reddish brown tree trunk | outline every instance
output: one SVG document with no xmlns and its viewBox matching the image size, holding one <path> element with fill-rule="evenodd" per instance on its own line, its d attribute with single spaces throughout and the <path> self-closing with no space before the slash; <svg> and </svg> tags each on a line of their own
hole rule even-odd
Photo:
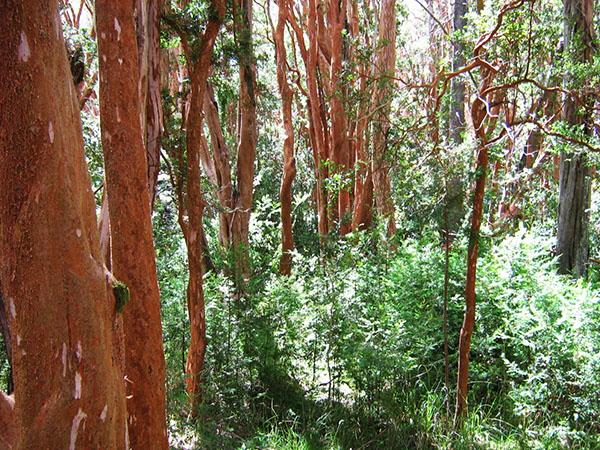
<svg viewBox="0 0 600 450">
<path fill-rule="evenodd" d="M 86 166 L 78 105 L 66 55 L 57 1 L 7 0 L 0 7 L 0 25 L 4 38 L 0 53 L 3 64 L 3 75 L 0 79 L 0 185 L 11 187 L 0 191 L 0 265 L 4 291 L 10 316 L 15 374 L 15 395 L 13 428 L 0 426 L 0 434 L 6 439 L 17 439 L 16 448 L 87 448 L 128 449 L 124 390 L 122 376 L 115 362 L 110 326 L 115 313 L 115 303 L 109 292 L 100 250 L 94 203 Z M 0 400 L 0 423 L 8 423 L 6 415 L 13 408 L 3 394 Z"/>
<path fill-rule="evenodd" d="M 309 117 L 314 136 L 313 141 L 313 154 L 315 161 L 317 184 L 318 224 L 319 235 L 324 236 L 329 233 L 329 224 L 327 208 L 327 196 L 324 190 L 324 186 L 323 182 L 328 176 L 328 171 L 327 167 L 323 165 L 328 159 L 328 152 L 325 140 L 325 133 L 321 118 L 320 109 L 321 101 L 318 93 L 317 72 L 319 45 L 317 31 L 317 7 L 316 0 L 308 0 L 308 34 L 310 45 L 308 52 L 308 60 L 305 62 L 310 112 Z"/>
<path fill-rule="evenodd" d="M 129 435 L 132 447 L 152 449 L 168 448 L 165 405 L 165 365 L 163 349 L 159 291 L 156 270 L 148 189 L 146 155 L 141 132 L 140 119 L 136 34 L 131 3 L 117 0 L 97 0 L 96 5 L 100 78 L 100 99 L 102 134 L 111 233 L 112 271 L 116 278 L 126 284 L 130 289 L 131 297 L 123 312 L 125 343 L 125 356 L 128 398 Z"/>
<path fill-rule="evenodd" d="M 483 80 L 477 97 L 472 104 L 471 114 L 478 145 L 478 153 L 476 167 L 477 176 L 475 185 L 467 261 L 467 268 L 465 290 L 465 300 L 466 306 L 464 318 L 459 340 L 459 353 L 457 383 L 457 397 L 454 421 L 455 425 L 459 423 L 466 411 L 468 386 L 470 345 L 475 323 L 476 293 L 476 274 L 478 254 L 480 229 L 482 221 L 486 176 L 488 165 L 488 137 L 494 129 L 498 117 L 499 107 L 502 103 L 502 91 L 487 95 L 485 101 L 483 99 L 496 74 L 486 68 L 481 68 Z M 488 104 L 496 105 L 491 108 L 491 115 L 486 126 L 484 122 L 488 116 Z"/>
<path fill-rule="evenodd" d="M 366 147 L 370 136 L 368 122 L 373 105 L 367 92 L 367 79 L 373 73 L 372 64 L 357 60 L 356 64 L 360 72 L 359 90 L 363 99 L 359 105 L 353 136 L 351 137 L 353 158 L 352 164 L 355 168 L 355 173 L 352 230 L 364 230 L 371 227 L 373 218 L 373 184 L 371 166 L 371 157 L 367 154 Z M 352 2 L 351 17 L 350 21 L 353 39 L 359 41 L 361 29 L 359 22 L 359 2 Z M 369 36 L 363 33 L 364 47 L 370 47 Z"/>
<path fill-rule="evenodd" d="M 232 231 L 232 218 L 235 207 L 234 191 L 231 178 L 230 153 L 224 138 L 219 118 L 219 115 L 212 85 L 209 83 L 206 89 L 204 103 L 204 108 L 205 118 L 211 139 L 212 151 L 212 158 L 207 154 L 203 159 L 203 165 L 208 174 L 214 173 L 214 183 L 217 190 L 217 196 L 223 211 L 219 212 L 219 240 L 221 245 L 226 249 L 230 249 L 233 242 Z M 208 152 L 207 146 L 203 146 L 204 152 Z"/>
<path fill-rule="evenodd" d="M 0 431 L 0 449 L 9 450 L 15 449 L 18 441 L 18 434 L 19 430 L 17 424 L 15 416 L 14 400 L 13 396 L 8 396 L 0 391 Z"/>
<path fill-rule="evenodd" d="M 202 400 L 202 373 L 206 348 L 206 333 L 205 310 L 203 291 L 203 247 L 202 243 L 203 229 L 202 221 L 205 204 L 202 194 L 200 169 L 204 143 L 202 132 L 202 114 L 206 85 L 210 67 L 213 47 L 225 13 L 225 4 L 223 0 L 214 0 L 210 6 L 216 14 L 212 14 L 201 38 L 201 43 L 194 63 L 191 59 L 191 49 L 184 34 L 175 23 L 171 24 L 181 38 L 187 61 L 187 69 L 190 75 L 191 84 L 188 113 L 185 119 L 187 162 L 184 167 L 182 148 L 178 156 L 179 172 L 187 174 L 187 192 L 184 193 L 180 177 L 176 187 L 179 211 L 179 222 L 183 232 L 187 247 L 189 271 L 189 280 L 187 294 L 191 333 L 190 345 L 186 363 L 186 388 L 189 398 L 192 417 L 196 416 Z"/>
<path fill-rule="evenodd" d="M 148 79 L 147 96 L 145 104 L 146 124 L 146 143 L 148 174 L 148 180 L 150 203 L 153 207 L 156 194 L 157 185 L 160 168 L 160 154 L 162 134 L 163 130 L 162 125 L 163 120 L 162 113 L 161 82 L 161 69 L 160 64 L 161 60 L 160 41 L 160 17 L 162 9 L 162 0 L 149 0 L 148 11 Z"/>
<path fill-rule="evenodd" d="M 331 63 L 330 72 L 331 94 L 330 98 L 331 140 L 331 159 L 334 163 L 334 172 L 342 174 L 342 179 L 346 177 L 349 166 L 348 120 L 344 107 L 344 91 L 341 80 L 343 56 L 343 39 L 342 32 L 344 28 L 346 16 L 346 0 L 332 0 L 329 5 L 328 15 L 331 37 Z M 349 216 L 350 201 L 348 188 L 342 186 L 337 193 L 337 208 L 336 215 L 339 222 L 340 234 L 347 234 L 351 229 L 352 220 Z"/>
<path fill-rule="evenodd" d="M 294 151 L 294 132 L 292 118 L 292 108 L 293 94 L 287 79 L 287 60 L 284 36 L 285 25 L 287 21 L 288 9 L 287 0 L 280 0 L 277 26 L 274 32 L 274 40 L 276 48 L 278 86 L 282 99 L 282 111 L 285 137 L 283 146 L 284 160 L 284 172 L 280 191 L 282 230 L 282 255 L 279 269 L 281 275 L 291 275 L 291 252 L 294 248 L 294 240 L 292 230 L 292 219 L 291 215 L 292 201 L 291 185 L 296 174 Z"/>
<path fill-rule="evenodd" d="M 470 346 L 475 320 L 476 294 L 475 290 L 476 284 L 476 275 L 479 241 L 479 234 L 482 218 L 485 181 L 488 162 L 488 150 L 485 142 L 480 141 L 478 148 L 477 173 L 481 173 L 476 180 L 473 202 L 473 208 L 467 260 L 467 269 L 465 293 L 466 306 L 463 324 L 461 329 L 459 343 L 459 355 L 456 410 L 455 415 L 455 424 L 466 411 L 466 400 L 468 388 Z"/>
</svg>

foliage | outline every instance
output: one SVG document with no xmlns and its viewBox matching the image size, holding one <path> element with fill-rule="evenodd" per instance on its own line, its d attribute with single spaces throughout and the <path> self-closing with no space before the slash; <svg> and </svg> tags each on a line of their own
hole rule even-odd
<svg viewBox="0 0 600 450">
<path fill-rule="evenodd" d="M 115 309 L 117 313 L 122 313 L 126 305 L 130 299 L 130 291 L 128 286 L 124 283 L 120 281 L 116 280 L 113 285 L 113 290 L 116 302 L 115 305 Z"/>
<path fill-rule="evenodd" d="M 444 388 L 443 333 L 441 317 L 444 263 L 443 252 L 436 235 L 405 241 L 391 259 L 381 230 L 328 240 L 322 256 L 294 254 L 297 269 L 290 279 L 276 276 L 276 263 L 253 255 L 253 261 L 265 270 L 253 271 L 254 284 L 243 300 L 242 316 L 229 279 L 213 273 L 205 279 L 209 344 L 207 356 L 205 415 L 196 430 L 204 448 L 397 448 L 398 441 L 406 448 L 539 448 L 591 448 L 598 439 L 599 405 L 595 394 L 600 379 L 595 355 L 598 351 L 600 299 L 593 286 L 556 276 L 547 233 L 522 229 L 502 240 L 487 238 L 480 268 L 479 309 L 472 353 L 471 392 L 468 404 L 474 405 L 459 435 L 451 432 L 446 416 L 446 401 L 453 396 Z M 458 336 L 461 323 L 465 243 L 456 241 L 451 252 L 449 310 L 450 373 L 455 373 Z M 279 231 L 267 221 L 259 221 L 262 229 L 254 234 L 258 244 Z"/>
</svg>

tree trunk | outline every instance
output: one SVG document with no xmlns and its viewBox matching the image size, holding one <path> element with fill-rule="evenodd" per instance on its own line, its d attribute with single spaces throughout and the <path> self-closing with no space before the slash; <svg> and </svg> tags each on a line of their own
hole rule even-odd
<svg viewBox="0 0 600 450">
<path fill-rule="evenodd" d="M 396 56 L 395 55 L 396 31 L 395 0 L 383 0 L 381 7 L 379 29 L 379 42 L 382 47 L 378 49 L 377 66 L 381 71 L 381 76 L 388 77 L 376 91 L 374 102 L 377 106 L 379 111 L 373 132 L 373 142 L 374 150 L 372 170 L 377 212 L 386 222 L 387 233 L 391 238 L 396 232 L 394 206 L 391 197 L 391 188 L 389 176 L 389 157 L 386 153 L 387 147 L 387 138 L 389 127 L 390 102 L 393 94 Z"/>
<path fill-rule="evenodd" d="M 486 176 L 488 165 L 488 137 L 494 129 L 497 121 L 500 106 L 503 99 L 503 91 L 497 91 L 493 94 L 488 94 L 486 99 L 482 99 L 486 91 L 490 86 L 496 74 L 486 68 L 482 68 L 482 82 L 479 90 L 479 94 L 474 101 L 471 109 L 472 121 L 477 141 L 477 148 L 478 154 L 476 166 L 476 171 L 478 175 L 476 179 L 473 200 L 473 208 L 467 258 L 467 268 L 465 288 L 465 298 L 466 308 L 459 340 L 459 353 L 457 383 L 457 396 L 454 423 L 458 425 L 466 412 L 469 370 L 469 358 L 471 339 L 475 323 L 476 293 L 476 276 L 479 242 L 479 234 L 482 221 Z M 490 114 L 487 125 L 484 123 L 488 117 L 488 104 L 496 105 L 490 108 Z"/>
<path fill-rule="evenodd" d="M 448 171 L 447 190 L 444 201 L 445 230 L 443 230 L 450 244 L 454 239 L 464 216 L 464 209 L 463 205 L 465 192 L 464 184 L 460 176 Z M 449 118 L 449 138 L 457 147 L 464 142 L 463 135 L 466 129 L 465 112 L 465 84 L 462 74 L 452 79 L 451 86 L 451 96 Z M 467 0 L 454 0 L 453 23 L 454 33 L 464 31 L 466 24 L 466 15 L 468 11 Z M 452 66 L 454 72 L 465 66 L 465 50 L 462 39 L 454 40 L 454 46 Z"/>
<path fill-rule="evenodd" d="M 342 33 L 346 22 L 346 0 L 330 0 L 328 15 L 331 37 L 331 56 L 330 79 L 331 91 L 330 100 L 331 140 L 331 151 L 330 160 L 334 162 L 333 172 L 341 175 L 343 180 L 347 176 L 346 172 L 349 168 L 348 120 L 344 107 L 344 90 L 342 84 L 342 65 L 344 54 Z M 337 211 L 333 211 L 339 222 L 340 235 L 346 234 L 351 230 L 352 220 L 350 214 L 349 192 L 347 187 L 341 186 L 337 193 Z"/>
<path fill-rule="evenodd" d="M 317 31 L 317 7 L 316 0 L 308 0 L 309 5 L 308 12 L 308 34 L 310 45 L 308 52 L 308 58 L 305 62 L 310 112 L 309 116 L 314 136 L 312 145 L 315 164 L 317 183 L 318 227 L 319 234 L 323 237 L 329 233 L 329 228 L 327 208 L 327 196 L 324 190 L 323 182 L 328 176 L 328 168 L 323 165 L 326 161 L 328 157 L 327 147 L 325 141 L 325 134 L 320 113 L 320 100 L 318 92 L 317 74 L 318 54 L 319 45 Z"/>
<path fill-rule="evenodd" d="M 202 194 L 200 168 L 202 160 L 203 148 L 206 144 L 202 132 L 202 115 L 205 92 L 211 61 L 213 47 L 225 13 L 225 4 L 223 0 L 213 0 L 210 7 L 216 14 L 211 14 L 201 39 L 195 62 L 191 61 L 191 49 L 185 35 L 175 22 L 170 23 L 181 38 L 187 61 L 187 68 L 191 81 L 188 113 L 185 119 L 187 162 L 184 164 L 183 149 L 179 149 L 178 160 L 178 172 L 187 174 L 187 192 L 183 193 L 183 184 L 180 174 L 176 188 L 179 212 L 179 222 L 183 232 L 187 248 L 189 271 L 189 280 L 187 292 L 188 309 L 191 332 L 190 344 L 186 364 L 186 388 L 189 399 L 192 418 L 197 415 L 202 399 L 202 373 L 206 348 L 206 333 L 205 310 L 203 291 L 203 228 L 202 221 L 205 204 Z"/>
<path fill-rule="evenodd" d="M 204 111 L 206 123 L 210 134 L 212 151 L 212 158 L 206 157 L 206 163 L 202 162 L 205 169 L 210 165 L 210 170 L 205 170 L 208 173 L 214 172 L 214 181 L 220 205 L 223 211 L 219 211 L 219 242 L 226 249 L 230 249 L 233 242 L 232 231 L 232 219 L 235 203 L 233 186 L 231 177 L 230 154 L 224 138 L 220 122 L 219 115 L 212 85 L 208 82 L 204 96 Z"/>
<path fill-rule="evenodd" d="M 149 195 L 151 207 L 154 203 L 160 166 L 160 148 L 162 133 L 162 113 L 160 59 L 160 18 L 162 6 L 162 0 L 134 0 L 134 12 L 138 58 L 138 67 L 139 73 L 138 86 L 140 106 L 140 120 L 142 131 L 143 142 L 147 158 Z"/>
<path fill-rule="evenodd" d="M 122 375 L 115 362 L 112 345 L 111 324 L 115 314 L 115 302 L 109 291 L 100 249 L 93 198 L 86 166 L 78 105 L 66 55 L 57 1 L 7 0 L 0 7 L 0 25 L 5 39 L 0 52 L 3 63 L 3 75 L 0 79 L 0 131 L 0 185 L 12 188 L 0 190 L 0 252 L 3 287 L 11 322 L 15 376 L 14 417 L 8 420 L 17 428 L 15 448 L 89 448 L 128 449 L 125 396 Z M 6 415 L 13 407 L 3 394 L 0 400 L 0 423 L 7 423 Z M 15 429 L 0 427 L 0 435 L 9 440 Z"/>
<path fill-rule="evenodd" d="M 235 277 L 241 284 L 245 284 L 249 275 L 249 250 L 248 246 L 250 213 L 252 208 L 255 155 L 257 140 L 256 109 L 256 71 L 254 57 L 252 31 L 252 0 L 236 0 L 237 12 L 235 16 L 239 49 L 239 75 L 240 79 L 238 121 L 237 162 L 237 190 L 235 194 L 235 211 L 232 219 L 233 231 L 233 247 L 236 254 L 236 272 Z"/>
<path fill-rule="evenodd" d="M 465 84 L 462 77 L 458 76 L 452 80 L 451 89 L 451 98 L 449 120 L 449 138 L 457 145 L 463 144 L 463 134 L 465 131 L 465 110 L 464 106 L 465 98 Z M 468 11 L 467 0 L 454 0 L 453 23 L 453 28 L 455 33 L 464 31 L 466 24 L 466 15 Z M 452 71 L 456 71 L 465 66 L 465 48 L 462 39 L 454 40 L 454 46 L 452 66 Z"/>
<path fill-rule="evenodd" d="M 9 396 L 0 391 L 0 449 L 9 450 L 16 448 L 19 430 L 15 419 L 14 398 L 12 395 Z"/>
<path fill-rule="evenodd" d="M 292 118 L 292 107 L 293 93 L 287 80 L 287 60 L 284 35 L 285 25 L 287 21 L 288 9 L 287 0 L 280 0 L 278 4 L 279 8 L 277 26 L 274 32 L 274 40 L 276 49 L 278 86 L 282 100 L 282 110 L 284 129 L 285 134 L 283 147 L 284 159 L 284 172 L 280 191 L 282 230 L 282 255 L 279 268 L 281 275 L 291 275 L 291 252 L 294 248 L 294 240 L 292 232 L 292 219 L 291 215 L 292 203 L 292 195 L 291 186 L 296 174 L 294 151 L 294 132 Z"/>
<path fill-rule="evenodd" d="M 146 144 L 149 194 L 151 207 L 153 206 L 156 195 L 157 185 L 160 168 L 160 154 L 162 134 L 162 123 L 161 70 L 160 31 L 160 19 L 162 8 L 162 0 L 149 0 L 148 12 L 148 88 L 145 106 L 146 122 Z"/>
<path fill-rule="evenodd" d="M 558 272 L 579 277 L 586 274 L 589 255 L 589 211 L 591 199 L 591 176 L 585 155 L 581 150 L 574 150 L 573 154 L 562 152 L 560 156 L 560 176 L 557 243 L 556 251 L 559 256 Z M 565 25 L 564 29 L 565 51 L 571 55 L 573 65 L 593 61 L 593 30 L 594 0 L 564 0 L 564 13 Z M 583 94 L 585 105 L 579 104 L 577 100 L 571 96 L 566 96 L 563 111 L 563 120 L 572 127 L 582 126 L 584 135 L 589 136 L 593 134 L 593 117 L 589 107 L 594 101 L 591 94 Z M 570 81 L 568 76 L 565 81 L 568 85 Z M 585 107 L 584 111 L 580 113 L 580 107 Z"/>
<path fill-rule="evenodd" d="M 165 365 L 162 338 L 159 291 L 156 270 L 148 189 L 146 155 L 141 133 L 140 120 L 136 35 L 131 3 L 117 0 L 96 0 L 100 81 L 100 100 L 102 135 L 111 233 L 112 271 L 116 278 L 129 286 L 131 297 L 123 312 L 125 343 L 125 357 L 128 398 L 129 434 L 132 448 L 168 449 L 165 406 Z"/>
</svg>

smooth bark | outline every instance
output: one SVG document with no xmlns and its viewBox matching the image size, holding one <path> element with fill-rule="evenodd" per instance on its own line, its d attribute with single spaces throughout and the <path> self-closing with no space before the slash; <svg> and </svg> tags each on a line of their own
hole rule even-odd
<svg viewBox="0 0 600 450">
<path fill-rule="evenodd" d="M 4 39 L 0 54 L 3 64 L 3 75 L 0 79 L 0 184 L 12 189 L 0 189 L 0 268 L 11 324 L 15 381 L 14 414 L 11 421 L 17 428 L 15 448 L 99 448 L 128 449 L 125 396 L 122 377 L 114 358 L 111 323 L 115 313 L 115 303 L 109 289 L 101 254 L 91 185 L 86 166 L 78 105 L 66 55 L 57 1 L 7 0 L 0 7 L 0 25 Z M 6 410 L 11 411 L 10 401 L 3 394 L 0 403 L 0 422 L 6 423 Z M 0 435 L 5 437 L 15 430 L 9 427 L 0 427 Z"/>
<path fill-rule="evenodd" d="M 16 448 L 19 432 L 15 418 L 14 397 L 6 394 L 0 391 L 0 449 L 5 450 L 11 450 Z"/>
<path fill-rule="evenodd" d="M 131 3 L 117 0 L 97 0 L 95 5 L 98 34 L 101 126 L 109 213 L 112 260 L 112 271 L 115 277 L 129 287 L 131 297 L 123 312 L 126 375 L 127 379 L 129 436 L 133 448 L 168 449 L 165 406 L 165 363 L 163 350 L 159 292 L 156 269 L 148 189 L 146 156 L 140 122 L 139 79 L 136 33 Z"/>
<path fill-rule="evenodd" d="M 0 334 L 1 332 L 9 366 L 8 382 L 6 394 L 11 394 L 14 389 L 14 385 L 12 373 L 12 345 L 10 331 L 10 324 L 7 306 L 2 291 L 2 281 L 0 276 Z"/>
</svg>

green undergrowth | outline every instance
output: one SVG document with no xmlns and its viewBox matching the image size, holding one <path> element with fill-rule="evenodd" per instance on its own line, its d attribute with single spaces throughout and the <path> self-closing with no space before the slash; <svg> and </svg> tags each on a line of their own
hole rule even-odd
<svg viewBox="0 0 600 450">
<path fill-rule="evenodd" d="M 450 251 L 448 307 L 449 386 L 445 385 L 443 309 L 444 251 L 436 238 L 405 241 L 394 251 L 378 239 L 378 234 L 350 236 L 342 241 L 328 242 L 321 256 L 294 255 L 294 274 L 282 279 L 273 270 L 254 270 L 252 282 L 243 298 L 235 298 L 232 282 L 222 275 L 211 273 L 205 279 L 208 348 L 204 376 L 205 393 L 202 414 L 194 424 L 186 415 L 180 349 L 167 351 L 170 384 L 169 405 L 173 448 L 256 449 L 494 449 L 535 449 L 600 448 L 600 419 L 600 364 L 597 357 L 600 345 L 599 296 L 596 283 L 577 282 L 555 274 L 550 239 L 541 232 L 518 230 L 513 236 L 497 241 L 484 238 L 478 272 L 476 329 L 472 341 L 469 393 L 469 412 L 458 431 L 452 426 L 459 333 L 464 309 L 465 242 L 455 242 Z"/>
</svg>

